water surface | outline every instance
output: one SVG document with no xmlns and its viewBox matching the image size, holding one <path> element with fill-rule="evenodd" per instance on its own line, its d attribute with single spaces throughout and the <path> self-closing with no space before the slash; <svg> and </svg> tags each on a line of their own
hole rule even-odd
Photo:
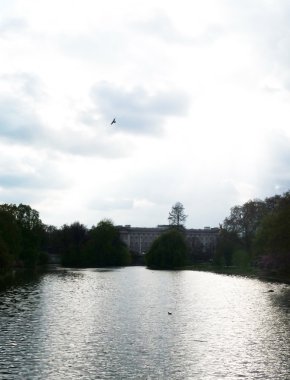
<svg viewBox="0 0 290 380">
<path fill-rule="evenodd" d="M 268 283 L 253 279 L 190 271 L 152 271 L 139 266 L 108 270 L 61 270 L 45 274 L 32 281 L 0 291 L 0 379 L 179 379 L 261 379 L 290 380 L 290 285 Z"/>
</svg>

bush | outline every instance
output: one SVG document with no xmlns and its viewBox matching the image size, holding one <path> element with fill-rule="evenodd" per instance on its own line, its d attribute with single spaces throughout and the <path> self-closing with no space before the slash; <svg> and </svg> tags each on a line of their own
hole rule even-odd
<svg viewBox="0 0 290 380">
<path fill-rule="evenodd" d="M 179 230 L 173 229 L 166 232 L 159 237 L 153 242 L 151 247 L 145 257 L 147 266 L 150 267 L 164 269 L 171 269 L 180 267 L 186 265 L 187 251 L 187 247 L 184 236 Z"/>
</svg>

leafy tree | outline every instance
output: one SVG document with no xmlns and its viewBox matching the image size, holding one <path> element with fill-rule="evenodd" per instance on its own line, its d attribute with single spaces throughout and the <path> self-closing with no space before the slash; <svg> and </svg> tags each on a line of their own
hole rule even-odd
<svg viewBox="0 0 290 380">
<path fill-rule="evenodd" d="M 186 264 L 187 254 L 187 245 L 184 236 L 182 232 L 176 229 L 171 229 L 161 235 L 153 242 L 151 247 L 146 255 L 146 262 L 149 267 L 164 269 L 171 269 L 183 266 Z"/>
<path fill-rule="evenodd" d="M 227 230 L 221 227 L 220 234 L 216 250 L 213 259 L 213 263 L 218 266 L 225 266 L 223 265 L 229 266 L 233 265 L 233 259 L 235 252 L 241 248 L 241 241 L 238 236 L 237 232 Z"/>
<path fill-rule="evenodd" d="M 128 265 L 130 262 L 130 256 L 127 248 L 125 244 L 121 241 L 118 229 L 113 225 L 112 221 L 105 219 L 100 221 L 97 226 L 92 228 L 89 232 L 88 240 L 84 249 L 85 261 L 87 265 L 95 267 L 117 266 Z"/>
<path fill-rule="evenodd" d="M 15 219 L 9 212 L 0 210 L 0 234 L 2 245 L 1 244 L 3 255 L 6 251 L 6 256 L 10 258 L 10 260 L 5 260 L 11 264 L 20 258 L 21 247 L 22 239 L 21 232 L 20 228 Z"/>
<path fill-rule="evenodd" d="M 257 256 L 261 258 L 260 261 L 265 268 L 269 270 L 274 270 L 280 272 L 285 272 L 290 273 L 290 203 L 289 193 L 288 192 L 276 208 L 264 218 L 257 233 L 255 240 L 255 247 Z"/>
<path fill-rule="evenodd" d="M 63 225 L 59 232 L 58 237 L 55 232 L 52 232 L 54 238 L 54 242 L 60 251 L 62 263 L 65 266 L 76 266 L 76 267 L 84 265 L 84 259 L 82 249 L 83 251 L 83 246 L 87 239 L 88 235 L 88 231 L 86 227 L 78 222 L 75 222 L 70 225 Z"/>
<path fill-rule="evenodd" d="M 0 207 L 0 211 L 3 219 L 4 213 L 9 220 L 8 227 L 2 227 L 2 230 L 9 228 L 11 229 L 10 234 L 6 231 L 3 232 L 3 238 L 6 243 L 8 250 L 12 252 L 13 250 L 14 259 L 19 258 L 27 266 L 35 266 L 38 260 L 40 249 L 41 240 L 43 236 L 43 225 L 39 217 L 39 213 L 28 205 L 20 204 L 17 206 L 14 204 L 2 204 Z M 20 245 L 19 252 L 16 253 L 15 249 L 17 250 Z M 10 243 L 6 240 L 10 239 Z M 15 228 L 17 224 L 18 228 Z M 15 241 L 13 241 L 15 237 Z"/>
<path fill-rule="evenodd" d="M 168 216 L 169 223 L 170 225 L 175 226 L 181 226 L 185 223 L 187 216 L 184 212 L 184 206 L 179 202 L 178 202 L 173 205 L 171 210 L 169 213 L 169 218 Z"/>
<path fill-rule="evenodd" d="M 231 209 L 231 213 L 229 217 L 225 219 L 223 226 L 224 229 L 237 235 L 238 235 L 246 250 L 250 252 L 252 245 L 252 241 L 254 237 L 258 227 L 261 221 L 267 212 L 267 210 L 264 202 L 260 200 L 251 200 L 240 206 L 235 206 Z"/>
<path fill-rule="evenodd" d="M 28 205 L 20 204 L 17 208 L 16 215 L 16 219 L 21 229 L 22 237 L 22 251 L 19 257 L 24 261 L 27 266 L 35 266 L 38 262 L 39 257 L 41 248 L 41 244 L 43 236 L 43 226 L 42 222 L 39 217 L 39 213 Z"/>
</svg>

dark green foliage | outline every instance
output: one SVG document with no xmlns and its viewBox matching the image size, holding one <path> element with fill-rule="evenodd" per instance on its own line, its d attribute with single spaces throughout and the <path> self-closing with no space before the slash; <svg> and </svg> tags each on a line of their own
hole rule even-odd
<svg viewBox="0 0 290 380">
<path fill-rule="evenodd" d="M 225 219 L 224 224 L 224 228 L 229 232 L 231 232 L 239 236 L 242 244 L 243 244 L 246 250 L 250 251 L 252 246 L 252 241 L 258 227 L 261 221 L 268 211 L 264 202 L 260 200 L 251 200 L 240 206 L 235 206 L 231 209 L 231 213 L 229 217 Z"/>
<path fill-rule="evenodd" d="M 220 266 L 231 266 L 233 263 L 233 257 L 235 250 L 237 250 L 241 245 L 241 243 L 237 233 L 233 231 L 229 231 L 225 229 L 221 229 L 216 251 L 214 257 L 214 264 Z"/>
<path fill-rule="evenodd" d="M 171 269 L 180 267 L 186 265 L 187 249 L 187 245 L 183 233 L 179 230 L 175 229 L 171 229 L 160 236 L 153 242 L 151 247 L 146 256 L 146 262 L 148 267 L 158 268 L 163 269 Z"/>
<path fill-rule="evenodd" d="M 258 231 L 254 242 L 257 256 L 260 257 L 260 264 L 269 270 L 290 273 L 290 199 L 287 195 L 279 204 L 279 206 L 267 215 L 263 220 Z"/>
<path fill-rule="evenodd" d="M 22 239 L 21 230 L 15 219 L 13 215 L 6 211 L 1 210 L 1 205 L 0 207 L 0 232 L 1 248 L 0 257 L 6 257 L 4 261 L 0 259 L 2 262 L 2 267 L 4 267 L 12 265 L 14 261 L 18 260 L 21 252 L 21 247 Z"/>
<path fill-rule="evenodd" d="M 75 222 L 69 226 L 65 225 L 61 228 L 59 232 L 57 241 L 59 245 L 58 248 L 60 252 L 62 260 L 62 264 L 65 266 L 71 266 L 75 267 L 80 266 L 84 266 L 83 250 L 83 246 L 87 238 L 88 234 L 87 228 L 83 225 L 78 222 Z"/>
<path fill-rule="evenodd" d="M 130 258 L 129 253 L 125 244 L 120 240 L 119 232 L 110 220 L 103 220 L 98 223 L 97 227 L 93 227 L 89 232 L 88 240 L 84 248 L 84 254 L 85 262 L 87 266 L 99 267 L 114 266 L 121 266 L 130 264 Z"/>
<path fill-rule="evenodd" d="M 0 206 L 0 235 L 6 247 L 6 254 L 10 259 L 5 261 L 5 266 L 10 265 L 23 265 L 33 267 L 38 263 L 38 257 L 40 250 L 40 246 L 43 235 L 43 226 L 37 211 L 26 205 L 21 204 L 17 206 L 13 204 L 4 204 Z"/>
<path fill-rule="evenodd" d="M 250 263 L 257 265 L 262 269 L 270 272 L 283 273 L 290 273 L 290 192 L 281 195 L 277 195 L 265 199 L 265 201 L 257 200 L 247 202 L 241 206 L 236 206 L 231 209 L 231 215 L 225 219 L 215 260 L 216 264 L 228 264 L 232 265 L 246 266 Z"/>
<path fill-rule="evenodd" d="M 127 248 L 120 238 L 118 231 L 111 221 L 107 220 L 103 220 L 95 227 L 93 227 L 89 230 L 81 224 L 76 222 L 69 226 L 68 225 L 64 225 L 59 232 L 58 237 L 54 236 L 54 242 L 56 242 L 62 258 L 62 263 L 64 266 L 79 267 L 96 267 L 119 266 L 130 264 L 130 257 Z M 52 235 L 56 235 L 54 231 Z"/>
</svg>

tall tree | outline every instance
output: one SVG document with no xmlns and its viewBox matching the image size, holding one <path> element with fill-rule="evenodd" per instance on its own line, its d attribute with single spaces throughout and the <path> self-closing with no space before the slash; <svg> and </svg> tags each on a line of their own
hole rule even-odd
<svg viewBox="0 0 290 380">
<path fill-rule="evenodd" d="M 42 222 L 39 217 L 39 213 L 28 205 L 20 204 L 17 206 L 14 204 L 2 204 L 0 207 L 0 213 L 8 213 L 18 226 L 20 230 L 21 240 L 21 247 L 19 255 L 19 259 L 27 266 L 35 266 L 38 260 L 40 252 L 40 247 L 43 236 L 43 226 Z"/>
<path fill-rule="evenodd" d="M 151 248 L 146 254 L 146 262 L 148 267 L 158 268 L 163 269 L 168 269 L 177 268 L 186 265 L 187 255 L 188 248 L 183 234 L 180 230 L 174 228 L 167 231 L 158 237 L 152 244 Z"/>
<path fill-rule="evenodd" d="M 84 248 L 84 253 L 86 265 L 94 267 L 120 266 L 124 265 L 128 265 L 130 262 L 130 256 L 127 248 L 125 244 L 121 241 L 119 231 L 114 225 L 112 221 L 108 219 L 103 219 L 105 220 L 100 221 L 96 227 L 93 226 L 89 232 L 88 240 Z"/>
<path fill-rule="evenodd" d="M 267 214 L 267 215 L 262 221 L 256 235 L 255 242 L 256 253 L 260 260 L 261 264 L 271 270 L 282 272 L 290 273 L 290 202 L 289 193 L 284 195 L 279 206 L 272 212 Z"/>
<path fill-rule="evenodd" d="M 265 215 L 267 211 L 266 207 L 264 202 L 260 200 L 251 200 L 240 206 L 235 206 L 231 208 L 231 213 L 229 217 L 225 219 L 223 227 L 229 232 L 237 234 L 240 238 L 246 249 L 250 251 L 253 238 L 261 221 Z"/>
<path fill-rule="evenodd" d="M 169 223 L 170 225 L 175 226 L 179 226 L 184 224 L 186 220 L 187 216 L 184 212 L 184 206 L 179 202 L 178 202 L 173 205 L 171 210 L 169 213 L 169 218 L 168 216 Z"/>
<path fill-rule="evenodd" d="M 62 263 L 65 266 L 83 266 L 84 264 L 83 252 L 82 251 L 83 246 L 87 239 L 88 231 L 86 227 L 82 224 L 78 222 L 75 222 L 70 225 L 63 225 L 59 232 L 58 237 L 56 234 L 56 243 L 59 244 Z"/>
</svg>

